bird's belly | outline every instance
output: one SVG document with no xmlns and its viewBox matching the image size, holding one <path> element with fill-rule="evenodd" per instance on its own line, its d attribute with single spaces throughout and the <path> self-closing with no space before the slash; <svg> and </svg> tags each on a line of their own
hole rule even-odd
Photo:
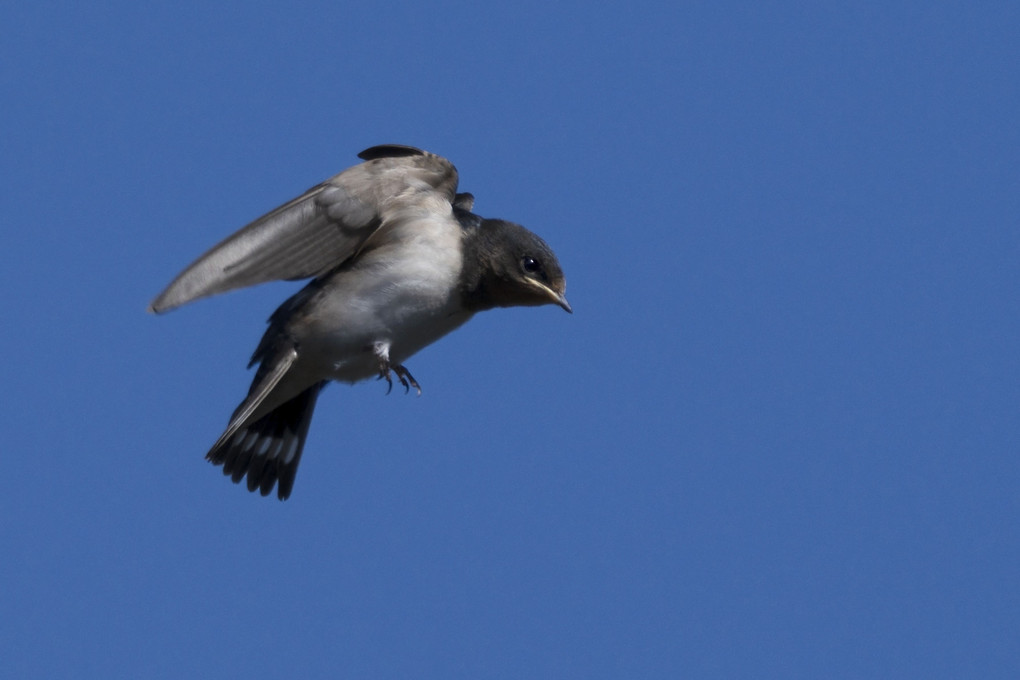
<svg viewBox="0 0 1020 680">
<path fill-rule="evenodd" d="M 381 369 L 379 351 L 388 352 L 390 365 L 399 365 L 422 349 L 455 329 L 468 320 L 470 313 L 438 308 L 427 313 L 403 313 L 398 315 L 380 314 L 379 323 L 370 330 L 362 327 L 363 332 L 354 337 L 342 332 L 323 338 L 325 342 L 320 354 L 328 363 L 329 376 L 334 380 L 351 383 L 378 376 Z"/>
<path fill-rule="evenodd" d="M 451 267 L 444 270 L 449 274 L 436 274 L 434 269 L 409 270 L 406 263 L 400 271 L 364 271 L 373 265 L 370 260 L 356 270 L 338 275 L 334 289 L 321 297 L 314 312 L 304 317 L 307 321 L 298 339 L 301 354 L 315 363 L 331 379 L 351 383 L 378 376 L 380 372 L 379 347 L 387 349 L 390 365 L 400 364 L 425 347 L 465 323 L 473 314 L 462 309 L 455 283 L 450 276 L 459 272 Z"/>
</svg>

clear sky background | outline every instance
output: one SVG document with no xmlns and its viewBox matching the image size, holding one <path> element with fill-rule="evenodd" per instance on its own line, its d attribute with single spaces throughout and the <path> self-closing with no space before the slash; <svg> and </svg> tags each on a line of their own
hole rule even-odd
<svg viewBox="0 0 1020 680">
<path fill-rule="evenodd" d="M 6 3 L 0 11 L 2 331 L 0 659 L 9 677 L 203 678 L 1020 678 L 1020 357 L 1020 10 L 1015 2 L 337 3 Z M 480 214 L 520 221 L 552 244 L 567 274 L 572 316 L 555 307 L 490 311 L 406 362 L 425 390 L 419 399 L 374 383 L 330 387 L 321 397 L 290 501 L 247 494 L 202 459 L 249 385 L 245 366 L 271 311 L 301 284 L 278 283 L 202 301 L 157 318 L 144 307 L 183 266 L 236 228 L 355 162 L 360 149 L 387 142 L 417 145 L 452 159 Z"/>
</svg>

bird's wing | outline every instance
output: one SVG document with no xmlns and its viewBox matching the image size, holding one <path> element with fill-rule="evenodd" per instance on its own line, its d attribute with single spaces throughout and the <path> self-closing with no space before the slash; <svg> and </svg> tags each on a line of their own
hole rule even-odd
<svg viewBox="0 0 1020 680">
<path fill-rule="evenodd" d="M 445 158 L 411 147 L 386 145 L 369 148 L 358 156 L 366 161 L 348 169 L 247 225 L 205 253 L 180 274 L 151 303 L 150 310 L 157 313 L 164 312 L 200 298 L 268 281 L 309 278 L 323 274 L 358 252 L 367 239 L 385 222 L 388 210 L 414 202 L 439 197 L 451 204 L 455 201 L 458 178 L 455 167 Z"/>
</svg>

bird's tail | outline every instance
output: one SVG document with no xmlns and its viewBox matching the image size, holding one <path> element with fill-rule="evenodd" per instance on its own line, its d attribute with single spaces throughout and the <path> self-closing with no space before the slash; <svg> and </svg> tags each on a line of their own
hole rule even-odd
<svg viewBox="0 0 1020 680">
<path fill-rule="evenodd" d="M 216 465 L 222 465 L 224 474 L 231 476 L 233 482 L 238 483 L 246 476 L 249 491 L 259 490 L 263 496 L 269 495 L 276 484 L 279 499 L 284 500 L 290 495 L 317 398 L 326 381 L 314 385 L 257 420 L 242 424 L 244 419 L 238 417 L 248 404 L 248 400 L 240 406 L 227 430 L 206 455 L 206 459 Z"/>
</svg>

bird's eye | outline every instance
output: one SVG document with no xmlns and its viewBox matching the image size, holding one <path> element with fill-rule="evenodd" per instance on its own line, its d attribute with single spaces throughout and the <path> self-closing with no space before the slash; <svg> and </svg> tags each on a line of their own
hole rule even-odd
<svg viewBox="0 0 1020 680">
<path fill-rule="evenodd" d="M 533 258 L 528 256 L 524 256 L 521 261 L 521 265 L 525 272 L 532 273 L 538 272 L 542 269 L 541 264 Z"/>
</svg>

